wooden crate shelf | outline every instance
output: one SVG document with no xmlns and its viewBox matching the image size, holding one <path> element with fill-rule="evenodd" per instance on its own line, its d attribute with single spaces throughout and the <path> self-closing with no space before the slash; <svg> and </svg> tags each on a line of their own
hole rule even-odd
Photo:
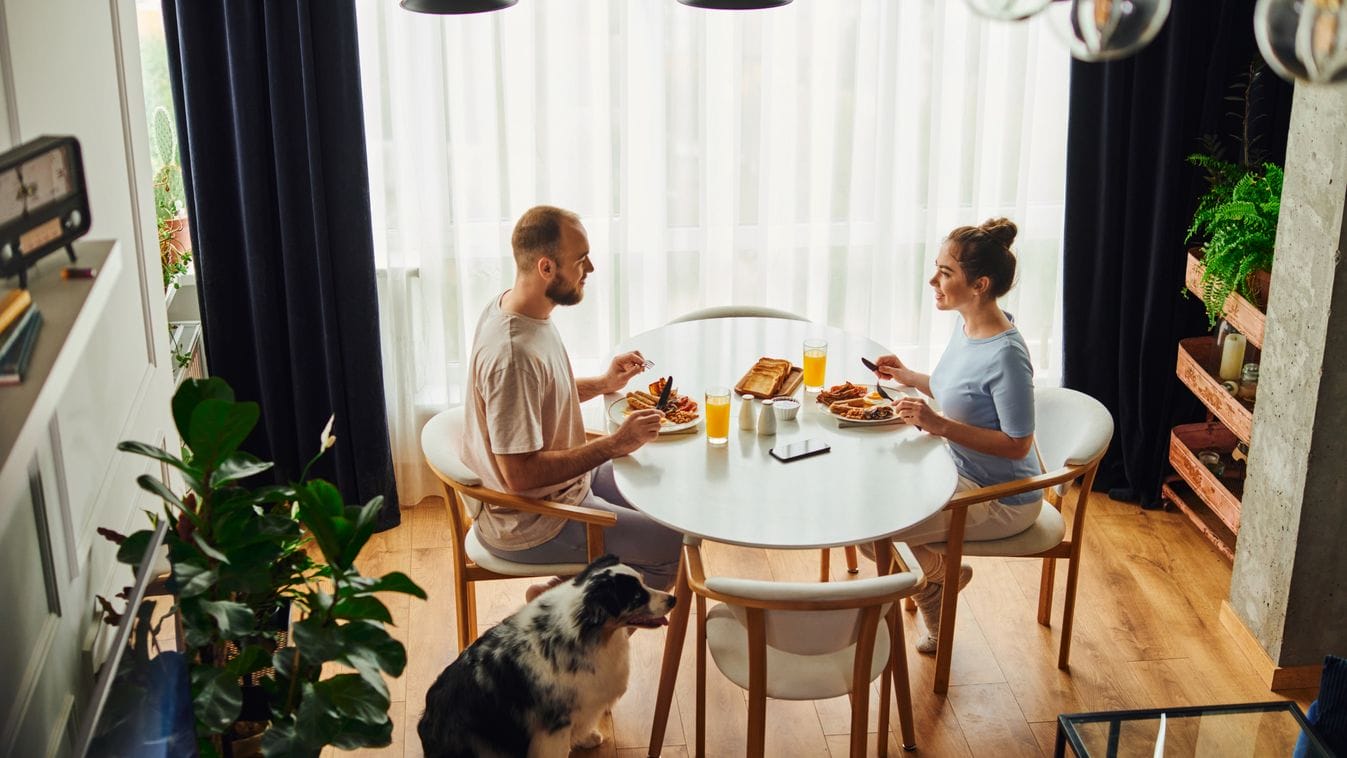
<svg viewBox="0 0 1347 758">
<path fill-rule="evenodd" d="M 1204 336 L 1181 340 L 1179 344 L 1176 371 L 1179 378 L 1218 419 L 1240 440 L 1247 444 L 1250 442 L 1253 416 L 1251 407 L 1229 393 L 1222 385 L 1216 373 L 1219 367 L 1220 353 L 1213 337 Z M 1251 347 L 1246 353 L 1246 362 L 1257 362 L 1260 353 Z"/>
<path fill-rule="evenodd" d="M 1233 433 L 1217 421 L 1176 426 L 1171 433 L 1169 459 L 1176 472 L 1219 520 L 1233 533 L 1238 533 L 1240 520 L 1240 500 L 1243 494 L 1244 464 L 1233 460 L 1231 453 L 1235 448 L 1238 440 Z M 1198 460 L 1197 453 L 1204 450 L 1213 450 L 1220 453 L 1226 471 L 1219 477 Z"/>
<path fill-rule="evenodd" d="M 1228 560 L 1233 562 L 1237 537 L 1225 524 L 1221 522 L 1183 480 L 1179 479 L 1162 485 L 1162 496 L 1187 516 L 1197 530 Z"/>
<path fill-rule="evenodd" d="M 1246 337 L 1252 346 L 1262 348 L 1266 316 L 1257 306 L 1236 292 L 1232 292 L 1227 298 L 1224 305 L 1224 317 L 1238 331 Z M 1190 249 L 1187 258 L 1186 275 L 1185 279 L 1187 288 L 1200 297 L 1201 293 L 1201 274 L 1198 264 L 1198 256 Z"/>
</svg>

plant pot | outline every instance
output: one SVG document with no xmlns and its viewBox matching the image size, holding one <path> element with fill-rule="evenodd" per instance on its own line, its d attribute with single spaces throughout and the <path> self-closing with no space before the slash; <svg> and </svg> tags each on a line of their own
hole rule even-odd
<svg viewBox="0 0 1347 758">
<path fill-rule="evenodd" d="M 168 235 L 161 244 L 161 255 L 166 263 L 176 263 L 186 253 L 191 253 L 192 247 L 188 218 L 184 215 L 163 222 L 163 229 Z"/>
</svg>

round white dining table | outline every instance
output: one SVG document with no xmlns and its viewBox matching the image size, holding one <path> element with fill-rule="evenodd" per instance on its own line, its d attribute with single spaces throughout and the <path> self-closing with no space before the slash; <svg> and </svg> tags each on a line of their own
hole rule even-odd
<svg viewBox="0 0 1347 758">
<path fill-rule="evenodd" d="M 668 434 L 613 462 L 616 485 L 627 500 L 653 519 L 684 534 L 731 544 L 764 548 L 818 548 L 871 542 L 917 523 L 937 512 L 953 493 L 958 475 L 943 441 L 906 424 L 844 426 L 802 388 L 794 394 L 802 403 L 795 420 L 778 422 L 774 436 L 739 428 L 740 398 L 732 398 L 729 442 L 719 446 L 709 444 L 702 424 L 695 434 Z M 813 323 L 777 318 L 719 318 L 666 325 L 634 337 L 617 347 L 617 353 L 638 350 L 656 365 L 629 384 L 633 388 L 672 374 L 676 390 L 703 404 L 703 393 L 712 386 L 733 387 L 760 357 L 784 358 L 800 365 L 803 339 L 821 337 L 828 341 L 825 386 L 848 380 L 873 386 L 875 376 L 861 364 L 861 357 L 873 359 L 889 351 L 870 339 Z M 784 463 L 768 454 L 771 449 L 808 438 L 829 444 L 831 452 Z M 606 396 L 605 409 L 623 396 Z"/>
<path fill-rule="evenodd" d="M 907 424 L 844 426 L 802 388 L 793 394 L 802 405 L 795 420 L 779 421 L 773 436 L 739 428 L 740 399 L 733 396 L 729 440 L 725 445 L 710 445 L 700 423 L 695 433 L 664 434 L 631 454 L 613 460 L 615 482 L 624 497 L 637 509 L 687 537 L 761 548 L 820 548 L 872 542 L 884 568 L 890 554 L 887 537 L 938 512 L 956 489 L 957 472 L 943 441 Z M 872 385 L 875 376 L 861 365 L 861 357 L 873 359 L 889 351 L 870 339 L 810 322 L 771 318 L 728 317 L 670 324 L 635 336 L 618 346 L 616 353 L 638 350 L 655 365 L 628 385 L 633 389 L 672 374 L 675 389 L 704 405 L 704 393 L 710 387 L 733 387 L 760 357 L 784 358 L 800 366 L 806 337 L 828 340 L 825 387 L 845 381 Z M 690 590 L 682 566 L 674 590 L 677 600 L 667 633 L 647 755 L 660 755 L 690 608 Z M 769 455 L 771 448 L 807 439 L 819 440 L 832 446 L 828 453 L 784 463 Z M 624 396 L 610 395 L 603 400 L 605 411 Z"/>
</svg>

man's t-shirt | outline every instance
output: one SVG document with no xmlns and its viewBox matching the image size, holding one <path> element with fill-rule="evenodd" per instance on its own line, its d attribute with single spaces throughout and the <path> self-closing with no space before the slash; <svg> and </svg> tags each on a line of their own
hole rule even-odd
<svg viewBox="0 0 1347 758">
<path fill-rule="evenodd" d="M 964 332 L 964 320 L 960 318 L 947 348 L 930 377 L 930 389 L 942 412 L 948 418 L 977 427 L 999 430 L 1014 438 L 1023 438 L 1034 434 L 1034 396 L 1033 371 L 1026 344 L 1016 327 L 991 337 L 971 340 Z M 1036 452 L 1032 447 L 1024 458 L 1016 460 L 982 453 L 949 441 L 948 445 L 960 474 L 984 487 L 1041 474 Z M 1003 498 L 1002 503 L 1023 505 L 1042 499 L 1038 491 Z"/>
<path fill-rule="evenodd" d="M 475 333 L 473 351 L 469 367 L 462 460 L 489 488 L 509 492 L 493 454 L 513 454 L 574 448 L 585 444 L 585 435 L 578 393 L 568 354 L 553 323 L 502 310 L 499 296 L 483 312 Z M 475 518 L 480 540 L 502 550 L 523 550 L 546 542 L 559 534 L 565 522 L 557 518 L 488 505 Z M 588 472 L 569 481 L 513 494 L 578 505 L 590 491 L 590 476 Z"/>
</svg>

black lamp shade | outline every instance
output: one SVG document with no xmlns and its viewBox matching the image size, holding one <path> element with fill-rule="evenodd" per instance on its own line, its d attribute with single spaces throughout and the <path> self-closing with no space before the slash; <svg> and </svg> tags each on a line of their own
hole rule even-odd
<svg viewBox="0 0 1347 758">
<path fill-rule="evenodd" d="M 411 11 L 432 14 L 468 14 L 494 11 L 503 9 L 514 5 L 518 0 L 401 0 L 400 4 L 402 8 Z"/>
<path fill-rule="evenodd" d="M 763 9 L 783 6 L 789 4 L 792 0 L 678 0 L 682 4 L 693 7 L 720 10 L 748 10 Z"/>
</svg>

